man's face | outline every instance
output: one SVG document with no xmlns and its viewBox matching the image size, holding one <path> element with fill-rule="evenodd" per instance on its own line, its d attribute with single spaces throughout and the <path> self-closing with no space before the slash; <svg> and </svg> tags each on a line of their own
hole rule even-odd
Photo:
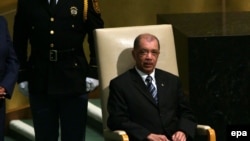
<svg viewBox="0 0 250 141">
<path fill-rule="evenodd" d="M 132 53 L 134 58 L 135 59 L 137 68 L 143 72 L 147 74 L 148 74 L 152 73 L 156 65 L 157 61 L 160 51 L 159 49 L 157 40 L 155 40 L 149 41 L 143 38 L 140 41 L 140 46 L 134 49 Z"/>
</svg>

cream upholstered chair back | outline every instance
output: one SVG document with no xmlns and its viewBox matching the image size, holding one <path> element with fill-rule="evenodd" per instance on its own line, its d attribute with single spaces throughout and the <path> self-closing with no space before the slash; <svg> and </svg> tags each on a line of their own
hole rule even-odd
<svg viewBox="0 0 250 141">
<path fill-rule="evenodd" d="M 131 51 L 132 51 L 134 39 L 141 33 L 150 33 L 154 35 L 159 38 L 160 44 L 160 55 L 158 59 L 157 67 L 172 73 L 178 76 L 178 70 L 177 65 L 175 48 L 173 32 L 171 25 L 166 24 L 164 25 L 152 25 L 140 26 L 122 27 L 110 28 L 98 29 L 94 31 L 96 46 L 97 58 L 99 69 L 100 90 L 101 98 L 102 112 L 103 124 L 103 128 L 106 129 L 107 127 L 106 123 L 108 115 L 107 110 L 107 101 L 109 94 L 109 86 L 110 80 L 114 78 L 129 69 L 133 67 L 135 63 L 133 59 Z"/>
</svg>

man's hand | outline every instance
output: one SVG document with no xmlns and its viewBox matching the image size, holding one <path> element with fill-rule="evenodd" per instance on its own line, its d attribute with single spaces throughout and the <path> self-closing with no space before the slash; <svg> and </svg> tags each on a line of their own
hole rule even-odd
<svg viewBox="0 0 250 141">
<path fill-rule="evenodd" d="M 24 81 L 20 83 L 19 82 L 18 87 L 20 92 L 25 96 L 29 96 L 28 83 L 27 81 Z"/>
<path fill-rule="evenodd" d="M 176 133 L 172 135 L 172 140 L 175 141 L 186 141 L 186 137 L 185 133 L 181 131 L 176 131 L 178 132 L 174 132 Z"/>
<path fill-rule="evenodd" d="M 6 89 L 0 86 L 0 99 L 5 99 L 6 94 L 5 90 Z"/>
<path fill-rule="evenodd" d="M 86 91 L 89 92 L 93 91 L 95 88 L 99 86 L 99 80 L 93 78 L 87 77 L 86 78 Z"/>
<path fill-rule="evenodd" d="M 169 140 L 165 135 L 155 134 L 152 133 L 148 135 L 147 138 L 149 141 L 169 141 Z"/>
</svg>

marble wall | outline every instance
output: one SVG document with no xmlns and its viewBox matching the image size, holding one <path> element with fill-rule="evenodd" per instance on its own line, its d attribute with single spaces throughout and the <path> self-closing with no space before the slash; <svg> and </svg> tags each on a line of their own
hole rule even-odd
<svg viewBox="0 0 250 141">
<path fill-rule="evenodd" d="M 250 104 L 250 34 L 249 20 L 250 12 L 230 12 L 225 15 L 220 13 L 216 13 L 174 14 L 166 14 L 158 16 L 158 23 L 169 23 L 173 25 L 176 45 L 177 61 L 181 78 L 185 90 L 190 97 L 191 105 L 200 124 L 207 124 L 215 129 L 217 140 L 222 141 L 227 141 L 226 136 L 228 126 L 235 125 L 250 125 L 250 114 L 249 110 Z M 185 21 L 193 21 L 189 23 Z M 227 20 L 222 20 L 226 17 Z"/>
</svg>

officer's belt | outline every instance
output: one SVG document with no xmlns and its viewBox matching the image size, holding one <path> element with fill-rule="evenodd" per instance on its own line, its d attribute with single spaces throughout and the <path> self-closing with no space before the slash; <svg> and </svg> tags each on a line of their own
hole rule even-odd
<svg viewBox="0 0 250 141">
<path fill-rule="evenodd" d="M 59 60 L 74 56 L 76 55 L 76 50 L 75 48 L 71 48 L 71 49 L 60 50 L 52 49 L 49 51 L 49 60 L 52 62 L 57 62 Z"/>
</svg>

